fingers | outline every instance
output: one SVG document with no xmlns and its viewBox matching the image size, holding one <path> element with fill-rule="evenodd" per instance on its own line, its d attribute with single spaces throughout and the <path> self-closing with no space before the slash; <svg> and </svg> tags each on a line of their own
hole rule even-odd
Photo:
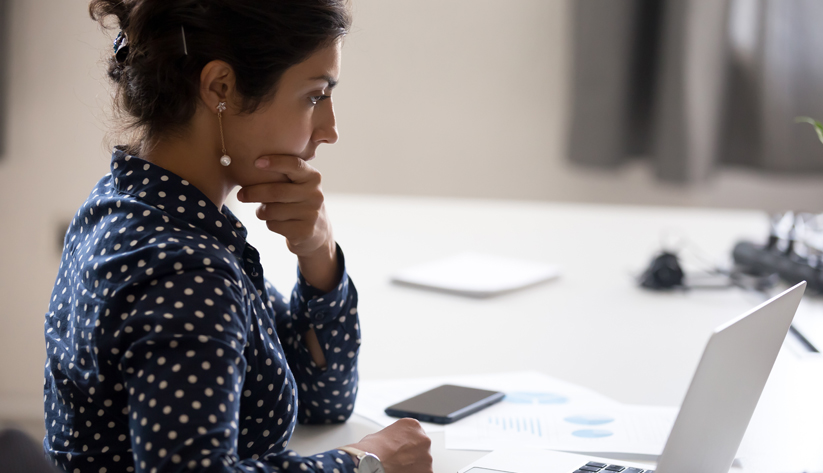
<svg viewBox="0 0 823 473">
<path fill-rule="evenodd" d="M 310 182 L 320 178 L 319 172 L 304 160 L 298 157 L 290 155 L 269 155 L 258 158 L 255 162 L 255 166 L 262 171 L 276 173 L 284 174 L 293 182 L 299 183 Z"/>
<path fill-rule="evenodd" d="M 311 256 L 333 239 L 330 226 L 325 215 L 323 194 L 320 185 L 321 180 L 320 173 L 301 159 L 295 156 L 274 155 L 258 158 L 256 165 L 261 171 L 261 176 L 266 182 L 244 187 L 236 194 L 240 202 L 257 202 L 261 203 L 256 212 L 258 218 L 265 221 L 270 230 L 285 237 L 290 251 L 300 256 Z M 284 182 L 283 178 L 288 178 L 289 182 Z M 268 180 L 269 173 L 273 180 Z"/>
<path fill-rule="evenodd" d="M 300 220 L 280 221 L 270 220 L 265 222 L 267 227 L 272 232 L 282 235 L 286 238 L 289 249 L 297 254 L 305 249 L 313 249 L 316 245 L 316 231 L 314 226 L 305 224 L 305 222 Z"/>
<path fill-rule="evenodd" d="M 405 417 L 407 418 L 402 418 L 396 421 L 391 425 L 405 429 L 410 429 L 414 431 L 423 431 L 422 426 L 419 421 L 413 418 Z"/>
<path fill-rule="evenodd" d="M 279 222 L 296 221 L 298 220 L 315 221 L 319 218 L 320 211 L 318 206 L 305 203 L 270 203 L 266 204 L 260 204 L 256 210 L 256 215 L 258 219 L 265 221 Z"/>
<path fill-rule="evenodd" d="M 238 191 L 237 197 L 239 201 L 244 202 L 275 203 L 289 203 L 308 202 L 317 205 L 323 202 L 323 194 L 319 187 L 306 184 L 286 183 L 264 183 L 248 186 L 243 188 Z"/>
<path fill-rule="evenodd" d="M 255 161 L 255 166 L 263 172 L 270 175 L 271 179 L 266 178 L 266 182 L 260 184 L 245 186 L 238 191 L 237 198 L 242 202 L 252 202 L 269 203 L 273 202 L 292 203 L 305 201 L 322 202 L 322 194 L 320 187 L 322 176 L 318 171 L 301 158 L 289 155 L 270 155 L 259 158 Z"/>
<path fill-rule="evenodd" d="M 432 473 L 431 441 L 418 421 L 410 418 L 405 418 L 399 420 L 379 433 L 399 444 L 395 451 L 386 460 L 384 464 L 387 473 L 399 472 L 408 473 Z"/>
</svg>

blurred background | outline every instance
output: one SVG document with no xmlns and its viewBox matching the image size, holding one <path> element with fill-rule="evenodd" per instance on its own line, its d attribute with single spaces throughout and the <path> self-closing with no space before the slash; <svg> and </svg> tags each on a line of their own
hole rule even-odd
<svg viewBox="0 0 823 473">
<path fill-rule="evenodd" d="M 820 212 L 823 204 L 823 148 L 810 125 L 793 123 L 797 115 L 823 118 L 823 28 L 823 3 L 810 0 L 354 0 L 354 26 L 345 43 L 341 82 L 334 95 L 341 139 L 337 145 L 320 150 L 315 164 L 323 174 L 326 193 L 388 194 L 648 205 L 715 207 Z M 0 351 L 0 425 L 15 422 L 42 436 L 43 318 L 59 264 L 62 238 L 69 221 L 98 179 L 108 172 L 112 135 L 109 90 L 102 63 L 118 31 L 102 31 L 89 17 L 85 0 L 0 0 Z"/>
</svg>

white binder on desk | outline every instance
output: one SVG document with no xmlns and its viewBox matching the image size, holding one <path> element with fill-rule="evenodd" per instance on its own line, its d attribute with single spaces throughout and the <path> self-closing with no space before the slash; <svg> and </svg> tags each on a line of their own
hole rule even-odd
<svg viewBox="0 0 823 473">
<path fill-rule="evenodd" d="M 536 262 L 478 253 L 466 252 L 451 257 L 414 266 L 398 272 L 391 279 L 396 283 L 472 297 L 488 297 L 532 286 L 559 277 L 560 271 L 557 266 Z"/>
</svg>

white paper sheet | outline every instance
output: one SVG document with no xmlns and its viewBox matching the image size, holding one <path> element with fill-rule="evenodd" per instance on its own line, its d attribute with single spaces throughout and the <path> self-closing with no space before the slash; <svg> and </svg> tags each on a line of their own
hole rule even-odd
<svg viewBox="0 0 823 473">
<path fill-rule="evenodd" d="M 560 272 L 556 266 L 548 265 L 542 263 L 467 252 L 444 259 L 425 263 L 400 271 L 392 277 L 393 282 L 449 292 L 475 297 L 486 297 L 533 285 L 559 276 Z"/>
<path fill-rule="evenodd" d="M 391 380 L 360 380 L 354 412 L 371 420 L 382 426 L 388 426 L 398 419 L 385 415 L 384 408 L 443 384 L 451 384 L 500 391 L 524 400 L 536 398 L 546 402 L 580 405 L 595 403 L 599 405 L 620 405 L 609 398 L 589 389 L 535 372 L 512 372 L 514 373 L 449 376 Z M 443 431 L 444 425 L 421 423 L 427 433 Z M 480 415 L 485 411 L 473 415 Z"/>
<path fill-rule="evenodd" d="M 679 409 L 666 407 L 636 406 L 592 402 L 586 403 L 542 404 L 536 399 L 531 404 L 523 404 L 506 400 L 479 413 L 446 427 L 446 449 L 452 449 L 489 451 L 502 448 L 533 447 L 578 452 L 609 452 L 625 454 L 652 455 L 661 454 Z"/>
</svg>

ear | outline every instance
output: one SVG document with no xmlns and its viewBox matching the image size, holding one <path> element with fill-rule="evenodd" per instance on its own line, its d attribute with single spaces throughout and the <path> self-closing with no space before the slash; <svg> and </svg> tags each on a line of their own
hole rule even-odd
<svg viewBox="0 0 823 473">
<path fill-rule="evenodd" d="M 234 102 L 233 98 L 236 94 L 235 90 L 235 76 L 233 70 L 230 65 L 223 61 L 215 60 L 206 64 L 201 72 L 200 79 L 200 87 L 199 92 L 201 101 L 205 104 L 208 109 L 216 113 L 218 102 L 226 102 L 229 109 L 231 109 Z"/>
</svg>

